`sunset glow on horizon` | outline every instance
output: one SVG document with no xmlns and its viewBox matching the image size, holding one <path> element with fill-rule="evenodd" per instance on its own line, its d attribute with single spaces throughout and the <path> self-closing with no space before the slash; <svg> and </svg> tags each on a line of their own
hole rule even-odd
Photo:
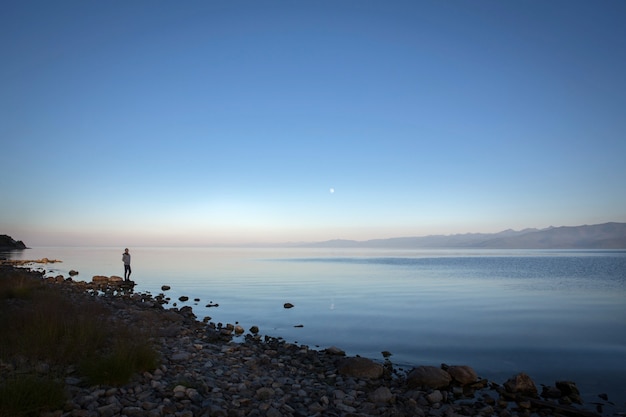
<svg viewBox="0 0 626 417">
<path fill-rule="evenodd" d="M 149 2 L 144 0 L 117 3 L 84 1 L 4 3 L 0 14 L 1 152 L 5 175 L 0 176 L 0 232 L 31 245 L 182 246 L 387 238 L 592 224 L 626 221 L 625 106 L 626 102 L 626 3 L 621 1 L 583 2 L 533 0 L 521 3 L 495 1 L 287 2 Z"/>
</svg>

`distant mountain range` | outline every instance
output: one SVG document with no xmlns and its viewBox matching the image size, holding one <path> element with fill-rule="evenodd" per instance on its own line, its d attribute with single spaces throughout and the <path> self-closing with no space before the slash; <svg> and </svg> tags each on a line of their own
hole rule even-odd
<svg viewBox="0 0 626 417">
<path fill-rule="evenodd" d="M 474 248 L 497 249 L 626 249 L 626 223 L 611 222 L 602 224 L 594 225 L 551 227 L 544 229 L 525 229 L 520 231 L 508 230 L 492 234 L 475 233 L 448 235 L 433 235 L 421 237 L 404 237 L 363 241 L 347 240 L 334 240 L 310 243 L 301 243 L 289 245 L 296 247 L 345 248 L 394 248 L 399 249 L 422 248 Z"/>
</svg>

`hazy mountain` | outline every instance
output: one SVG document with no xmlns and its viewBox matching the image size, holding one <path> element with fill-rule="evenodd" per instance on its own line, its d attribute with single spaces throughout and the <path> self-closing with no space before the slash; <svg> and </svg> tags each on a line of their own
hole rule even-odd
<svg viewBox="0 0 626 417">
<path fill-rule="evenodd" d="M 563 249 L 626 249 L 626 223 L 607 223 L 596 225 L 588 225 L 572 227 L 556 227 L 532 232 L 513 237 L 494 237 L 479 244 L 478 247 L 493 248 L 525 248 L 548 249 L 554 248 Z"/>
<path fill-rule="evenodd" d="M 433 235 L 421 237 L 407 237 L 369 240 L 365 241 L 343 240 L 333 240 L 321 242 L 293 244 L 302 247 L 355 248 L 396 248 L 400 249 L 421 248 L 464 248 L 515 249 L 626 249 L 626 223 L 606 223 L 595 225 L 552 227 L 545 229 L 525 229 L 520 231 L 508 230 L 497 233 L 475 233 L 448 235 Z"/>
</svg>

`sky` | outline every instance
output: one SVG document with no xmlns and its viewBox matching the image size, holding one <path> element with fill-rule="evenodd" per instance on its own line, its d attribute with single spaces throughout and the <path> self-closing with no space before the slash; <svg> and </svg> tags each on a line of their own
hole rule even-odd
<svg viewBox="0 0 626 417">
<path fill-rule="evenodd" d="M 0 231 L 31 246 L 195 246 L 382 238 L 501 231 L 626 221 L 626 2 L 619 0 L 587 1 L 578 0 L 252 1 L 89 1 L 7 1 L 0 2 Z"/>
</svg>

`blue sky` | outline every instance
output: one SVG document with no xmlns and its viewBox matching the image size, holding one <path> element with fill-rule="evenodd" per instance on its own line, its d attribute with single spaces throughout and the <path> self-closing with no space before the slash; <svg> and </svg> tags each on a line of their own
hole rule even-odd
<svg viewBox="0 0 626 417">
<path fill-rule="evenodd" d="M 32 245 L 195 245 L 378 238 L 460 233 L 626 221 L 626 24 L 626 2 L 614 0 L 442 1 L 10 1 L 0 4 L 0 148 L 3 171 L 0 181 L 0 231 Z"/>
</svg>

